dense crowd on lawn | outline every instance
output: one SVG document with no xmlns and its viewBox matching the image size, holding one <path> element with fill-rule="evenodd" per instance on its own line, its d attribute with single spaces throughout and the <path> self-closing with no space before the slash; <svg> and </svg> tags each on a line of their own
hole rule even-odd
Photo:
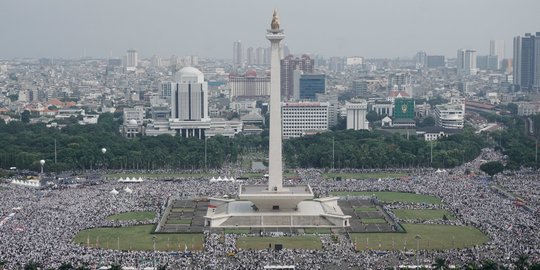
<svg viewBox="0 0 540 270">
<path fill-rule="evenodd" d="M 210 182 L 203 178 L 177 181 L 146 181 L 142 183 L 126 184 L 112 182 L 49 190 L 39 190 L 6 184 L 0 186 L 0 260 L 6 260 L 7 269 L 15 269 L 31 260 L 46 266 L 56 267 L 65 262 L 74 264 L 103 265 L 118 262 L 125 266 L 160 265 L 167 265 L 172 269 L 260 269 L 266 265 L 295 265 L 297 269 L 318 269 L 381 268 L 403 264 L 416 264 L 416 258 L 405 251 L 380 252 L 376 251 L 357 251 L 346 235 L 321 235 L 322 250 L 286 249 L 280 251 L 268 250 L 240 250 L 236 244 L 239 235 L 204 233 L 204 251 L 195 251 L 188 257 L 178 253 L 135 251 L 119 251 L 103 248 L 90 248 L 72 242 L 76 234 L 83 229 L 107 226 L 125 226 L 144 223 L 157 223 L 168 196 L 179 195 L 194 197 L 205 196 L 220 196 L 237 193 L 238 184 L 227 182 Z M 452 264 L 460 265 L 472 261 L 490 260 L 508 264 L 520 254 L 526 254 L 534 261 L 540 260 L 540 239 L 537 232 L 540 222 L 537 210 L 539 206 L 538 172 L 525 170 L 509 175 L 497 176 L 496 181 L 503 189 L 523 197 L 532 210 L 527 210 L 516 204 L 515 199 L 509 198 L 491 188 L 492 183 L 478 169 L 483 160 L 501 160 L 501 156 L 491 150 L 484 150 L 476 160 L 459 167 L 442 172 L 431 169 L 418 169 L 411 172 L 412 176 L 399 179 L 385 179 L 330 181 L 324 179 L 321 170 L 308 169 L 298 170 L 299 178 L 296 182 L 309 183 L 317 194 L 328 197 L 332 192 L 351 191 L 398 191 L 432 195 L 442 199 L 444 208 L 458 219 L 448 224 L 475 226 L 491 238 L 487 244 L 475 247 L 442 251 L 422 251 L 420 255 L 423 261 L 432 261 L 436 258 L 445 258 Z M 144 221 L 110 221 L 105 218 L 111 215 L 130 211 L 152 211 L 157 214 L 155 219 Z M 395 203 L 387 206 L 390 211 L 397 208 L 411 208 L 410 204 Z M 413 207 L 426 209 L 435 208 L 430 205 L 420 204 Z M 231 170 L 219 172 L 229 175 L 238 175 Z M 114 195 L 109 192 L 113 189 L 119 190 L 119 194 Z M 249 181 L 260 184 L 265 180 Z M 129 186 L 132 193 L 123 190 Z"/>
</svg>

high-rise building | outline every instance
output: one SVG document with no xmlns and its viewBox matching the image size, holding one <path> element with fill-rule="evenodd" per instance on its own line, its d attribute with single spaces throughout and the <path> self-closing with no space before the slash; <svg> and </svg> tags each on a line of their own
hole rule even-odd
<svg viewBox="0 0 540 270">
<path fill-rule="evenodd" d="M 244 63 L 243 53 L 243 49 L 242 44 L 240 40 L 233 42 L 233 66 L 236 67 L 242 67 Z"/>
<path fill-rule="evenodd" d="M 464 125 L 465 104 L 443 104 L 435 106 L 435 112 L 436 124 L 440 127 L 450 129 L 463 129 Z"/>
<path fill-rule="evenodd" d="M 179 71 L 176 77 L 177 83 L 173 87 L 171 91 L 171 118 L 186 121 L 196 121 L 206 119 L 208 118 L 208 95 L 207 82 L 205 82 L 203 73 L 197 69 L 192 67 L 185 67 Z"/>
<path fill-rule="evenodd" d="M 520 87 L 520 89 L 527 90 L 540 90 L 540 32 L 538 32 L 534 35 L 527 33 L 524 37 L 518 36 L 514 38 L 514 48 L 513 71 L 513 76 L 514 84 Z"/>
<path fill-rule="evenodd" d="M 482 56 L 477 56 L 477 68 L 481 70 L 496 70 L 500 69 L 499 60 L 498 56 L 496 55 L 484 55 Z"/>
<path fill-rule="evenodd" d="M 356 97 L 366 97 L 368 93 L 368 84 L 367 80 L 363 79 L 359 80 L 354 80 L 352 83 L 352 91 Z"/>
<path fill-rule="evenodd" d="M 445 67 L 445 56 L 441 55 L 428 55 L 427 57 L 426 64 L 428 68 L 434 68 Z"/>
<path fill-rule="evenodd" d="M 138 65 L 138 54 L 136 50 L 130 49 L 132 50 L 128 50 L 125 59 L 125 69 L 128 71 L 135 71 Z"/>
<path fill-rule="evenodd" d="M 265 48 L 259 47 L 256 50 L 256 64 L 260 66 L 265 65 L 267 65 L 266 56 L 266 52 Z"/>
<path fill-rule="evenodd" d="M 324 94 L 326 90 L 326 74 L 301 74 L 299 80 L 299 100 L 315 100 L 317 94 Z"/>
<path fill-rule="evenodd" d="M 256 58 L 255 51 L 253 47 L 249 47 L 246 52 L 247 60 L 247 64 L 250 65 L 255 65 L 256 63 Z"/>
<path fill-rule="evenodd" d="M 329 103 L 325 102 L 287 102 L 282 104 L 283 134 L 283 138 L 300 137 L 309 134 L 326 130 L 328 130 L 328 119 Z"/>
<path fill-rule="evenodd" d="M 424 51 L 420 51 L 415 55 L 414 59 L 416 63 L 416 68 L 420 68 L 427 67 L 427 53 Z"/>
<path fill-rule="evenodd" d="M 266 97 L 270 96 L 270 77 L 268 73 L 264 76 L 258 76 L 257 71 L 253 70 L 248 70 L 245 74 L 241 76 L 237 75 L 233 75 L 229 76 L 229 83 L 231 91 L 231 98 L 244 97 Z"/>
<path fill-rule="evenodd" d="M 281 92 L 283 99 L 287 100 L 293 97 L 293 70 L 300 70 L 304 73 L 313 73 L 314 64 L 314 60 L 309 57 L 308 55 L 304 55 L 300 58 L 289 55 L 280 61 L 281 67 Z"/>
<path fill-rule="evenodd" d="M 367 112 L 367 108 L 368 106 L 366 100 L 353 100 L 350 102 L 346 102 L 345 108 L 347 112 L 347 129 L 360 130 L 369 130 L 369 123 L 366 118 Z"/>
<path fill-rule="evenodd" d="M 504 40 L 491 40 L 490 43 L 490 56 L 497 56 L 499 62 L 503 60 L 505 57 L 505 47 Z M 500 69 L 500 66 L 498 62 L 497 67 L 497 69 Z"/>
<path fill-rule="evenodd" d="M 464 50 L 466 49 L 459 49 L 457 52 L 457 58 L 456 63 L 458 75 L 466 76 L 471 75 L 473 75 L 477 73 L 476 54 L 476 50 L 470 49 Z"/>
</svg>

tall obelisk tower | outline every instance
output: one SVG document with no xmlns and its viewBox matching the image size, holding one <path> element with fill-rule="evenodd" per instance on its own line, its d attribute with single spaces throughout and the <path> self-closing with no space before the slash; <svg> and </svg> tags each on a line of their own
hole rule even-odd
<svg viewBox="0 0 540 270">
<path fill-rule="evenodd" d="M 271 24 L 271 29 L 267 30 L 266 38 L 271 42 L 271 82 L 270 105 L 270 120 L 269 143 L 269 177 L 268 190 L 279 192 L 283 190 L 282 140 L 282 127 L 281 104 L 280 73 L 280 41 L 285 38 L 282 28 L 281 30 L 276 9 L 273 14 L 273 18 Z"/>
</svg>

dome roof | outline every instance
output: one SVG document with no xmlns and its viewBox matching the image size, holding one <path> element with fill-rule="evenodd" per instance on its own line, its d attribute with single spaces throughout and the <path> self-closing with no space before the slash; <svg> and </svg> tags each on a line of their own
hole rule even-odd
<svg viewBox="0 0 540 270">
<path fill-rule="evenodd" d="M 246 71 L 245 76 L 248 77 L 257 77 L 257 73 L 256 70 L 252 69 L 248 69 L 250 70 Z"/>
<path fill-rule="evenodd" d="M 191 67 L 185 67 L 181 69 L 177 72 L 182 76 L 199 76 L 204 74 L 199 70 L 197 68 Z"/>
<path fill-rule="evenodd" d="M 132 119 L 127 122 L 131 125 L 137 125 L 137 121 L 134 119 Z"/>
</svg>

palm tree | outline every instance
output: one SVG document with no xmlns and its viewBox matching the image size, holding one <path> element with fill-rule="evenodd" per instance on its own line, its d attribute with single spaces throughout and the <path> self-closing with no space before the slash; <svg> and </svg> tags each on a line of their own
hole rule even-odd
<svg viewBox="0 0 540 270">
<path fill-rule="evenodd" d="M 484 260 L 483 262 L 482 260 L 481 267 L 478 269 L 483 270 L 498 270 L 498 264 L 491 260 Z"/>
<path fill-rule="evenodd" d="M 58 267 L 58 270 L 73 270 L 75 269 L 71 263 L 62 263 L 60 267 Z"/>
<path fill-rule="evenodd" d="M 523 254 L 520 254 L 518 258 L 516 262 L 515 261 L 515 266 L 517 270 L 525 270 L 529 268 L 530 262 L 528 261 L 529 257 L 527 255 Z"/>
<path fill-rule="evenodd" d="M 477 270 L 479 269 L 478 265 L 474 262 L 469 262 L 468 264 L 464 265 L 463 269 L 466 270 Z"/>
<path fill-rule="evenodd" d="M 41 264 L 35 262 L 31 260 L 32 261 L 30 261 L 24 265 L 23 269 L 26 270 L 38 270 L 41 266 Z"/>
<path fill-rule="evenodd" d="M 113 265 L 112 263 L 110 270 L 122 270 L 122 266 L 120 264 L 114 263 Z"/>
<path fill-rule="evenodd" d="M 1 259 L 0 260 L 0 270 L 4 270 L 4 266 L 6 263 L 7 262 Z"/>
<path fill-rule="evenodd" d="M 441 258 L 436 258 L 433 264 L 432 265 L 433 268 L 436 269 L 440 270 L 444 270 L 448 269 L 448 265 L 446 260 Z"/>
<path fill-rule="evenodd" d="M 527 269 L 532 270 L 540 270 L 540 262 L 538 262 L 533 264 Z"/>
</svg>

